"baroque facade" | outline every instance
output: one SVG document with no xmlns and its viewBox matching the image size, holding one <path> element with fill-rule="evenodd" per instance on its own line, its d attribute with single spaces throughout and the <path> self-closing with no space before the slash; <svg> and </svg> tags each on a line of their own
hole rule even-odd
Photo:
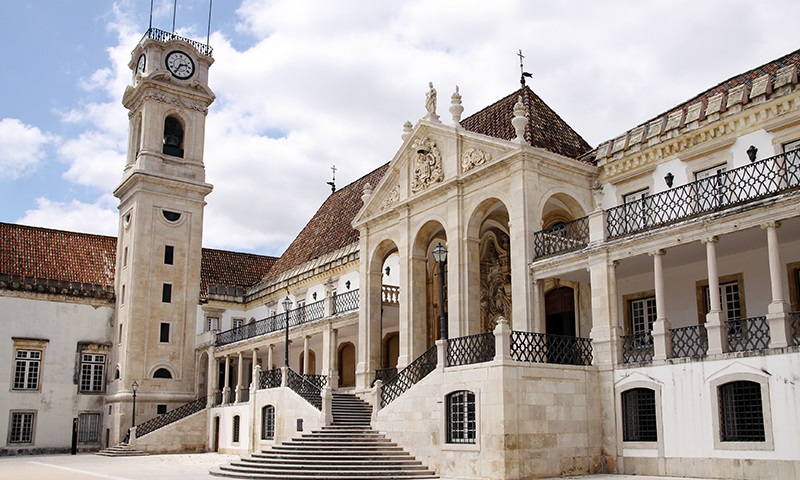
<svg viewBox="0 0 800 480">
<path fill-rule="evenodd" d="M 202 249 L 203 204 L 212 186 L 204 181 L 203 140 L 206 109 L 215 98 L 207 83 L 213 53 L 209 47 L 151 28 L 131 55 L 132 83 L 123 96 L 131 127 L 128 161 L 119 187 L 120 221 L 118 239 L 4 224 L 0 269 L 0 319 L 10 333 L 0 352 L 14 361 L 0 403 L 9 412 L 4 451 L 65 449 L 73 416 L 88 450 L 127 441 L 143 451 L 217 451 L 247 455 L 331 424 L 332 395 L 348 391 L 371 405 L 372 425 L 445 478 L 526 478 L 602 471 L 729 478 L 795 478 L 800 472 L 797 372 L 800 365 L 800 181 L 800 52 L 795 52 L 727 80 L 593 149 L 527 86 L 464 119 L 459 90 L 451 96 L 449 124 L 440 121 L 432 84 L 423 119 L 403 126 L 401 147 L 388 163 L 332 194 L 279 258 Z M 70 402 L 51 403 L 56 391 Z"/>
</svg>

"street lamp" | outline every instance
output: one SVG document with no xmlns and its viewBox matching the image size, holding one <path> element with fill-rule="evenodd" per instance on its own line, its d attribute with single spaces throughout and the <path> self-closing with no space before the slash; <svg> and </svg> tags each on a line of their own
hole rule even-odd
<svg viewBox="0 0 800 480">
<path fill-rule="evenodd" d="M 444 266 L 446 262 L 448 252 L 445 247 L 444 248 L 440 241 L 437 246 L 434 248 L 432 253 L 435 260 L 439 265 L 440 287 L 439 295 L 440 303 L 440 340 L 447 340 L 447 324 L 445 315 L 444 296 L 444 287 L 445 283 L 444 272 Z"/>
<path fill-rule="evenodd" d="M 132 413 L 132 428 L 135 427 L 135 416 L 136 398 L 136 394 L 139 386 L 137 382 L 135 381 L 134 381 L 131 386 L 133 394 Z"/>
<path fill-rule="evenodd" d="M 291 307 L 293 302 L 288 296 L 282 301 L 282 305 L 284 310 L 286 314 L 285 331 L 285 361 L 284 366 L 289 368 L 289 354 L 288 356 L 289 348 L 289 311 Z"/>
</svg>

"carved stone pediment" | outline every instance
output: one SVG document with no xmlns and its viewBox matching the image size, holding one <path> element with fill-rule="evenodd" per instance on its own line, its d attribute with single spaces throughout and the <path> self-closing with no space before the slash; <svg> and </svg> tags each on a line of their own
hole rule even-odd
<svg viewBox="0 0 800 480">
<path fill-rule="evenodd" d="M 443 179 L 442 158 L 435 142 L 427 138 L 422 139 L 416 138 L 412 146 L 413 156 L 411 183 L 411 192 L 416 193 L 421 191 L 436 183 L 440 183 Z"/>
<path fill-rule="evenodd" d="M 380 210 L 383 211 L 391 207 L 399 201 L 400 195 L 399 193 L 400 187 L 399 185 L 396 185 L 390 189 L 387 195 L 381 203 L 379 207 Z"/>
<path fill-rule="evenodd" d="M 467 148 L 462 155 L 461 163 L 462 171 L 466 172 L 476 167 L 491 161 L 492 155 L 480 149 L 472 148 Z"/>
</svg>

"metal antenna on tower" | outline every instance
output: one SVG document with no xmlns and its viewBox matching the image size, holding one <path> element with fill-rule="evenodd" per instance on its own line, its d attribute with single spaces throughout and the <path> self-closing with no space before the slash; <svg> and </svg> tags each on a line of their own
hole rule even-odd
<svg viewBox="0 0 800 480">
<path fill-rule="evenodd" d="M 153 10 L 153 6 L 154 0 L 151 0 L 150 11 L 149 20 L 149 24 L 148 33 L 152 28 Z"/>
<path fill-rule="evenodd" d="M 331 192 L 335 194 L 336 189 L 335 180 L 335 174 L 337 169 L 336 168 L 334 164 L 331 168 L 331 169 L 333 173 L 332 177 L 332 181 L 326 182 L 331 188 Z"/>
<path fill-rule="evenodd" d="M 526 82 L 525 78 L 532 78 L 532 74 L 524 71 L 523 60 L 525 58 L 523 54 L 521 49 L 520 48 L 517 55 L 520 59 L 520 70 L 521 74 L 520 81 L 522 87 L 526 87 Z"/>
<path fill-rule="evenodd" d="M 175 32 L 176 14 L 177 4 L 177 0 L 174 0 L 173 5 L 173 14 L 172 31 L 173 35 Z"/>
<path fill-rule="evenodd" d="M 207 36 L 207 40 L 206 45 L 209 46 L 210 36 L 211 21 L 212 9 L 213 0 L 209 0 L 209 11 L 208 15 Z"/>
</svg>

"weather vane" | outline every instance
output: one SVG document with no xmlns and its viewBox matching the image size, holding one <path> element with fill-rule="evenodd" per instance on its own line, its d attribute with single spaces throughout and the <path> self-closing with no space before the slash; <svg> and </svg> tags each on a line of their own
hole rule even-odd
<svg viewBox="0 0 800 480">
<path fill-rule="evenodd" d="M 336 189 L 335 182 L 335 174 L 337 169 L 336 168 L 334 164 L 331 168 L 332 172 L 333 172 L 332 177 L 332 181 L 326 182 L 331 188 L 331 192 L 335 194 Z"/>
<path fill-rule="evenodd" d="M 523 60 L 525 58 L 523 54 L 521 49 L 520 48 L 517 55 L 520 59 L 520 70 L 521 74 L 520 81 L 522 87 L 526 87 L 526 82 L 525 78 L 532 78 L 532 74 L 524 71 Z"/>
</svg>

